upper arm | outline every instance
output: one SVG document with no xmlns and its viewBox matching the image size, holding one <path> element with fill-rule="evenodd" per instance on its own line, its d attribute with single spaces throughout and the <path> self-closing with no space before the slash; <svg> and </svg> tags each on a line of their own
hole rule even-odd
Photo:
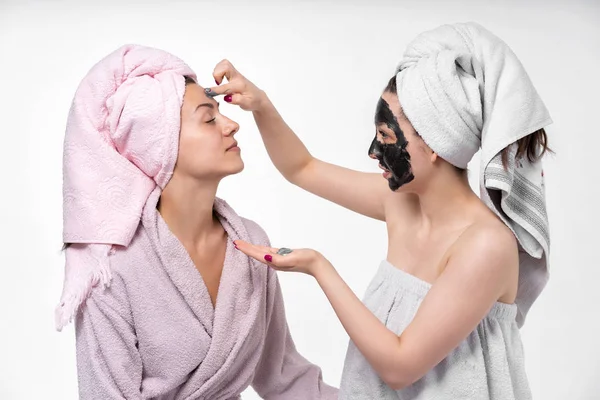
<svg viewBox="0 0 600 400">
<path fill-rule="evenodd" d="M 111 286 L 104 290 L 97 288 L 93 291 L 91 296 L 79 312 L 76 321 L 76 334 L 77 362 L 80 398 L 85 399 L 141 399 L 142 363 L 137 347 L 137 341 L 128 307 L 122 301 L 118 280 L 113 279 Z"/>
<path fill-rule="evenodd" d="M 510 283 L 511 267 L 518 264 L 517 244 L 510 231 L 500 233 L 496 230 L 487 230 L 471 233 L 452 254 L 444 271 L 436 281 L 423 301 L 414 319 L 400 337 L 400 346 L 404 368 L 402 373 L 409 375 L 403 378 L 410 384 L 419 379 L 446 357 L 454 349 L 475 329 Z"/>
<path fill-rule="evenodd" d="M 326 199 L 351 210 L 369 217 L 385 221 L 385 201 L 388 195 L 393 193 L 389 188 L 387 181 L 380 174 L 360 172 L 325 162 L 311 157 L 311 160 L 293 176 L 289 180 L 300 187 L 318 196 Z"/>
</svg>

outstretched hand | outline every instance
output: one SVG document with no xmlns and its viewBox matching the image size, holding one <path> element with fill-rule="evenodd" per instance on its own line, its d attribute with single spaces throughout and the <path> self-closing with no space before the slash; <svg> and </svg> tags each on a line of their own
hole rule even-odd
<svg viewBox="0 0 600 400">
<path fill-rule="evenodd" d="M 319 269 L 331 264 L 323 255 L 316 251 L 311 249 L 295 249 L 290 253 L 285 255 L 281 255 L 277 253 L 279 249 L 251 244 L 241 240 L 235 240 L 236 249 L 247 255 L 275 269 L 280 271 L 301 272 L 313 276 Z"/>
</svg>

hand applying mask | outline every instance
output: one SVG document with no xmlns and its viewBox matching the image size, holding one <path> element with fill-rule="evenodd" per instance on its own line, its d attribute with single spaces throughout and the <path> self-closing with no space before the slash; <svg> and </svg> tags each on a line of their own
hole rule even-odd
<svg viewBox="0 0 600 400">
<path fill-rule="evenodd" d="M 213 97 L 220 95 L 224 95 L 224 101 L 237 105 L 245 111 L 257 111 L 266 105 L 268 101 L 266 94 L 234 68 L 234 66 L 227 60 L 223 60 L 214 68 L 213 75 L 215 81 L 218 86 L 207 89 L 207 94 Z M 227 79 L 227 83 L 223 83 L 223 79 Z"/>
</svg>

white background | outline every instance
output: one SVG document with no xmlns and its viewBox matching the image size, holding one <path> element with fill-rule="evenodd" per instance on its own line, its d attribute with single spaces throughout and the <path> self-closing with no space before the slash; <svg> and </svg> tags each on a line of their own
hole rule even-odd
<svg viewBox="0 0 600 400">
<path fill-rule="evenodd" d="M 0 201 L 0 399 L 77 399 L 77 382 L 72 325 L 60 334 L 53 329 L 53 310 L 60 295 L 63 276 L 61 170 L 63 136 L 67 114 L 76 86 L 92 65 L 124 43 L 130 42 L 163 48 L 184 59 L 199 74 L 201 84 L 211 85 L 212 66 L 225 57 L 265 90 L 314 155 L 331 162 L 366 171 L 379 171 L 366 152 L 374 132 L 372 120 L 376 102 L 408 42 L 418 33 L 446 22 L 478 21 L 505 40 L 522 60 L 555 121 L 548 131 L 556 156 L 546 159 L 547 201 L 552 233 L 551 281 L 531 311 L 522 333 L 526 352 L 526 367 L 535 399 L 600 399 L 600 317 L 598 207 L 600 173 L 598 166 L 599 127 L 600 1 L 527 2 L 461 1 L 450 4 L 441 1 L 247 2 L 218 1 L 109 3 L 61 2 L 0 2 L 0 162 L 2 181 Z M 327 255 L 357 294 L 361 296 L 381 259 L 385 258 L 386 234 L 383 224 L 358 215 L 310 195 L 284 181 L 270 163 L 250 115 L 224 103 L 222 110 L 241 124 L 239 139 L 247 170 L 224 181 L 219 193 L 241 214 L 262 224 L 276 246 L 315 247 Z M 299 350 L 308 358 L 322 367 L 326 381 L 338 386 L 348 338 L 316 283 L 306 275 L 280 274 L 290 327 Z M 245 400 L 258 398 L 249 390 Z"/>
</svg>

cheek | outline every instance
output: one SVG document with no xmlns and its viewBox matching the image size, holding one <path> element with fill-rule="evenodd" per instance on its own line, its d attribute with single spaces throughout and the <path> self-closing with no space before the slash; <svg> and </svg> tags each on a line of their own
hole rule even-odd
<svg viewBox="0 0 600 400">
<path fill-rule="evenodd" d="M 196 129 L 197 130 L 182 130 L 180 136 L 178 164 L 185 169 L 198 171 L 207 169 L 219 162 L 219 156 L 222 152 L 222 144 L 219 135 Z"/>
<path fill-rule="evenodd" d="M 410 155 L 410 162 L 415 176 L 417 175 L 421 175 L 426 172 L 430 165 L 429 159 L 429 155 L 417 144 L 413 145 L 410 141 L 408 147 L 407 145 L 407 150 Z"/>
</svg>

